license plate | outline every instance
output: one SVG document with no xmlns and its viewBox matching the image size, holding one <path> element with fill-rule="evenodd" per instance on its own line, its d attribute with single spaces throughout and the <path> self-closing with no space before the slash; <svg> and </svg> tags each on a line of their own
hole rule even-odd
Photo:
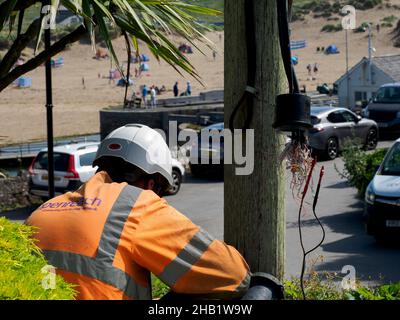
<svg viewBox="0 0 400 320">
<path fill-rule="evenodd" d="M 388 127 L 388 124 L 386 123 L 378 123 L 378 126 L 383 128 Z"/>
<path fill-rule="evenodd" d="M 386 223 L 386 227 L 400 227 L 400 220 L 387 220 Z"/>
<path fill-rule="evenodd" d="M 42 175 L 42 180 L 43 180 L 47 181 L 48 179 L 48 175 Z M 61 177 L 56 177 L 58 176 L 54 177 L 54 181 L 61 181 Z"/>
</svg>

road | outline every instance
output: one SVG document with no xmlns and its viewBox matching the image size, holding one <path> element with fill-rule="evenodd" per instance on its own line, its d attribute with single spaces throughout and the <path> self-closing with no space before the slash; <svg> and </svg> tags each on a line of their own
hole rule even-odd
<svg viewBox="0 0 400 320">
<path fill-rule="evenodd" d="M 348 186 L 345 181 L 341 179 L 336 171 L 335 166 L 340 170 L 344 167 L 341 158 L 334 161 L 319 162 L 316 167 L 325 166 L 325 175 L 317 209 L 317 213 L 326 230 L 326 239 L 322 247 L 312 254 L 309 260 L 309 265 L 319 257 L 323 257 L 323 261 L 318 261 L 313 267 L 318 271 L 328 271 L 340 273 L 344 266 L 351 265 L 355 267 L 357 277 L 363 280 L 380 281 L 382 276 L 385 282 L 400 281 L 400 248 L 382 248 L 377 245 L 372 237 L 366 235 L 362 221 L 363 202 L 357 197 L 356 190 Z M 166 197 L 169 203 L 218 238 L 223 239 L 223 181 L 215 180 L 214 181 L 197 179 L 187 175 L 180 191 L 176 196 Z M 287 187 L 286 204 L 286 278 L 299 275 L 301 267 L 301 250 L 299 239 L 297 220 L 298 204 L 293 198 L 289 189 Z M 312 247 L 319 242 L 322 232 L 313 218 L 309 205 L 303 217 L 303 231 L 306 248 Z M 17 221 L 23 221 L 25 215 L 21 213 L 13 216 Z M 380 143 L 380 147 L 389 146 L 390 142 Z M 287 177 L 287 183 L 289 188 L 289 180 Z"/>
<path fill-rule="evenodd" d="M 358 198 L 356 189 L 348 186 L 345 180 L 340 178 L 335 168 L 336 166 L 339 171 L 343 169 L 343 162 L 340 158 L 333 161 L 318 162 L 316 173 L 322 165 L 326 168 L 317 208 L 317 213 L 326 231 L 326 238 L 321 248 L 311 255 L 308 260 L 308 266 L 313 265 L 316 271 L 325 271 L 341 273 L 343 267 L 349 265 L 354 266 L 357 278 L 366 282 L 370 281 L 377 282 L 381 280 L 385 282 L 400 281 L 400 248 L 383 248 L 378 246 L 373 238 L 366 235 L 362 219 L 363 207 L 363 202 Z M 223 239 L 223 181 L 203 181 L 188 177 L 177 196 L 167 198 L 169 203 L 220 239 Z M 286 264 L 285 273 L 287 278 L 300 275 L 302 257 L 299 236 L 297 220 L 299 205 L 293 198 L 289 188 L 289 176 L 287 182 L 286 207 Z M 322 235 L 321 229 L 313 218 L 310 205 L 308 206 L 302 218 L 303 224 L 302 228 L 306 249 L 312 248 L 318 243 Z M 381 142 L 378 147 L 389 147 L 393 142 Z"/>
</svg>

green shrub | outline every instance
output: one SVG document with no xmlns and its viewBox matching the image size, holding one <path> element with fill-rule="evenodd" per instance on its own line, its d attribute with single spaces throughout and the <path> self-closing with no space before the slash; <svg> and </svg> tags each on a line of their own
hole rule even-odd
<svg viewBox="0 0 400 320">
<path fill-rule="evenodd" d="M 381 21 L 392 24 L 396 22 L 397 21 L 397 17 L 393 15 L 385 17 L 382 19 L 381 20 Z"/>
<path fill-rule="evenodd" d="M 381 23 L 381 27 L 388 28 L 392 28 L 393 26 L 393 24 L 391 23 L 383 22 L 385 23 Z"/>
<path fill-rule="evenodd" d="M 356 33 L 360 33 L 365 32 L 368 30 L 369 24 L 368 22 L 363 22 L 358 28 L 354 29 L 355 34 Z"/>
<path fill-rule="evenodd" d="M 341 291 L 335 283 L 334 280 L 337 277 L 331 273 L 318 274 L 320 273 L 313 271 L 304 281 L 304 289 L 306 296 L 307 300 L 341 300 L 345 299 L 345 292 Z M 303 298 L 300 283 L 300 279 L 296 278 L 292 278 L 284 282 L 284 286 L 285 300 L 302 300 Z"/>
<path fill-rule="evenodd" d="M 359 281 L 356 280 L 355 289 L 351 290 L 342 289 L 340 285 L 342 278 L 333 273 L 328 273 L 326 272 L 321 274 L 313 271 L 304 282 L 304 287 L 307 300 L 400 300 L 400 283 L 390 284 L 372 287 L 363 286 Z M 300 284 L 300 280 L 296 278 L 291 278 L 293 279 L 284 282 L 286 300 L 302 300 L 303 298 Z"/>
<path fill-rule="evenodd" d="M 39 249 L 35 244 L 32 236 L 34 232 L 33 228 L 22 224 L 12 222 L 4 218 L 0 218 L 0 300 L 69 300 L 74 299 L 75 293 L 72 285 L 65 282 L 62 277 L 56 275 L 56 285 L 55 289 L 43 289 L 42 282 L 47 273 L 42 273 L 42 269 L 48 264 Z"/>
<path fill-rule="evenodd" d="M 327 24 L 322 27 L 321 32 L 337 32 L 343 30 L 342 24 L 338 24 L 334 25 L 332 24 Z"/>
<path fill-rule="evenodd" d="M 169 287 L 165 284 L 162 281 L 152 274 L 151 276 L 152 290 L 152 295 L 153 299 L 158 299 L 162 297 L 170 291 Z"/>
<path fill-rule="evenodd" d="M 382 0 L 350 0 L 348 4 L 352 5 L 358 10 L 366 10 L 371 9 L 381 4 L 382 4 Z"/>
<path fill-rule="evenodd" d="M 330 12 L 321 12 L 323 13 L 314 14 L 314 18 L 328 18 L 332 16 L 332 13 Z"/>
<path fill-rule="evenodd" d="M 383 149 L 377 150 L 371 153 L 364 151 L 358 146 L 346 146 L 343 151 L 344 168 L 343 172 L 338 172 L 341 177 L 347 179 L 350 185 L 357 188 L 359 195 L 363 196 L 368 185 L 373 178 L 376 171 L 376 167 L 381 164 L 385 155 L 386 155 L 387 149 Z"/>
<path fill-rule="evenodd" d="M 373 288 L 363 287 L 357 288 L 356 290 L 346 293 L 346 298 L 350 300 L 400 300 L 400 283 L 396 283 L 394 284 L 384 285 L 377 287 Z"/>
</svg>

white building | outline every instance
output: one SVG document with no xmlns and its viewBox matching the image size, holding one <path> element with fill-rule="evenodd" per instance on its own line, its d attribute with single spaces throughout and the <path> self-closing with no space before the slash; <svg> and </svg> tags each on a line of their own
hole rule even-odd
<svg viewBox="0 0 400 320">
<path fill-rule="evenodd" d="M 337 87 L 340 107 L 348 107 L 351 109 L 355 108 L 357 102 L 365 102 L 372 98 L 380 86 L 389 83 L 400 82 L 400 55 L 391 55 L 385 56 L 375 57 L 371 59 L 371 64 L 369 59 L 365 57 L 353 67 L 349 71 L 348 81 L 346 73 L 334 83 Z"/>
</svg>

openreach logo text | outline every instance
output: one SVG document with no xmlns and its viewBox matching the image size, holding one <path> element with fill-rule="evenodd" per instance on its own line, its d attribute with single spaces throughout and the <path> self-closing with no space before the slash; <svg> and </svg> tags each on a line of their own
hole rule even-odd
<svg viewBox="0 0 400 320">
<path fill-rule="evenodd" d="M 252 175 L 254 168 L 254 129 L 249 129 L 243 130 L 239 129 L 229 130 L 222 127 L 215 129 L 202 129 L 199 134 L 195 130 L 186 129 L 178 131 L 178 125 L 176 121 L 170 121 L 168 131 L 168 140 L 166 133 L 160 129 L 155 129 L 169 144 L 170 150 L 184 150 L 184 154 L 178 151 L 178 161 L 184 157 L 188 159 L 191 164 L 235 165 L 235 174 L 239 176 Z M 159 150 L 153 150 L 147 154 L 157 154 L 158 161 L 164 156 L 156 152 Z M 146 160 L 150 163 L 155 162 L 149 158 Z"/>
</svg>

